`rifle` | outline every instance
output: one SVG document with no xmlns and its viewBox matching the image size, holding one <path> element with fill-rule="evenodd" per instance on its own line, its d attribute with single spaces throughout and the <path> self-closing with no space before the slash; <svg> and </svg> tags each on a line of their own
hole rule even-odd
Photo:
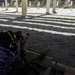
<svg viewBox="0 0 75 75">
<path fill-rule="evenodd" d="M 28 70 L 32 69 L 31 70 L 33 69 L 36 75 L 38 75 L 40 72 L 40 68 L 44 68 L 44 67 L 40 65 L 40 63 L 44 58 L 49 50 L 48 50 L 44 52 L 39 53 L 41 54 L 39 55 L 35 58 L 29 61 L 28 64 Z"/>
</svg>

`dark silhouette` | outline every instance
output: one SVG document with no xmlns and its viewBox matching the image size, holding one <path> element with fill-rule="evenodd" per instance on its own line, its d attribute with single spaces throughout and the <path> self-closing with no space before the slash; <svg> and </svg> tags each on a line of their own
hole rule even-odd
<svg viewBox="0 0 75 75">
<path fill-rule="evenodd" d="M 26 63 L 27 61 L 25 57 L 25 46 L 27 39 L 28 41 L 29 35 L 28 33 L 23 35 L 21 32 L 22 31 L 15 32 L 11 31 L 7 31 L 5 32 L 1 32 L 0 35 L 0 75 L 17 75 L 22 74 L 22 71 L 25 70 L 26 66 Z M 21 48 L 20 46 L 21 49 L 20 50 L 20 56 L 18 55 L 17 50 L 18 46 L 17 43 L 20 39 L 21 46 L 20 44 Z"/>
</svg>

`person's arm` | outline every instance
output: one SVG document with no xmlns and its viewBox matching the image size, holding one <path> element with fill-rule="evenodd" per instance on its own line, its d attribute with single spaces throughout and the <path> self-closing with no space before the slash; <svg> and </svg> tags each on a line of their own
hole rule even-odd
<svg viewBox="0 0 75 75">
<path fill-rule="evenodd" d="M 27 34 L 23 35 L 22 34 L 23 38 L 20 42 L 20 50 L 21 54 L 20 52 L 21 56 L 20 54 L 21 58 L 22 59 L 25 61 L 26 59 L 26 50 L 25 52 L 26 48 L 26 45 L 27 41 L 29 38 L 29 33 L 25 33 Z"/>
</svg>

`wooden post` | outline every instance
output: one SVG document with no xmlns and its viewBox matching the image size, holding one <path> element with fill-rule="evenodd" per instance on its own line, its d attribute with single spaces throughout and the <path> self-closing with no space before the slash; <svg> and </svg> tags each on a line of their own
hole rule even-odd
<svg viewBox="0 0 75 75">
<path fill-rule="evenodd" d="M 22 16 L 26 16 L 27 10 L 27 0 L 22 0 Z"/>
<path fill-rule="evenodd" d="M 18 12 L 18 0 L 16 0 L 16 12 Z"/>
<path fill-rule="evenodd" d="M 7 11 L 8 9 L 8 4 L 7 0 L 5 0 L 5 5 Z"/>
<path fill-rule="evenodd" d="M 56 13 L 56 0 L 53 0 L 53 10 L 52 8 L 53 13 Z"/>
<path fill-rule="evenodd" d="M 46 14 L 49 14 L 50 6 L 50 4 L 51 0 L 47 0 L 46 3 Z"/>
</svg>

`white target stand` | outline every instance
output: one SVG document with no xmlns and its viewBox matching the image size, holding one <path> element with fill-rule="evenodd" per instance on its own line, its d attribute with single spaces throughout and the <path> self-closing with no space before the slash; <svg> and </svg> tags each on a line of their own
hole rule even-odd
<svg viewBox="0 0 75 75">
<path fill-rule="evenodd" d="M 16 12 L 18 12 L 18 0 L 16 0 Z"/>
<path fill-rule="evenodd" d="M 52 12 L 55 13 L 56 13 L 56 0 L 53 0 L 53 7 Z"/>
<path fill-rule="evenodd" d="M 2 1 L 2 7 L 4 7 L 4 3 Z"/>
<path fill-rule="evenodd" d="M 7 0 L 5 0 L 5 7 L 7 11 L 8 9 L 9 4 Z M 16 12 L 18 12 L 18 0 L 16 0 L 14 6 L 16 6 Z"/>
<path fill-rule="evenodd" d="M 72 10 L 73 1 L 68 0 L 69 6 L 71 9 Z"/>
<path fill-rule="evenodd" d="M 40 2 L 38 0 L 37 7 L 38 9 L 40 6 Z"/>
<path fill-rule="evenodd" d="M 56 3 L 56 7 L 58 8 L 59 2 L 58 0 Z"/>
<path fill-rule="evenodd" d="M 15 0 L 14 5 L 15 8 L 16 6 L 16 12 L 18 12 L 18 0 Z"/>
<path fill-rule="evenodd" d="M 30 0 L 29 2 L 29 6 L 30 8 L 32 4 Z"/>
</svg>

